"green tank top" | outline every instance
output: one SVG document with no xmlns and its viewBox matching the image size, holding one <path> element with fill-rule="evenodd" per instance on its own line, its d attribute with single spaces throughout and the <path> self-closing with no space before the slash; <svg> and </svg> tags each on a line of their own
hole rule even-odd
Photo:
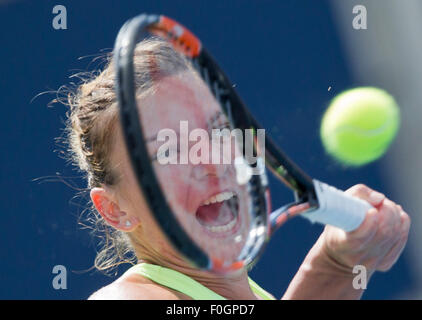
<svg viewBox="0 0 422 320">
<path fill-rule="evenodd" d="M 177 271 L 156 265 L 145 263 L 140 263 L 130 268 L 125 272 L 138 274 L 159 284 L 180 292 L 189 296 L 195 300 L 225 300 L 227 299 L 209 289 L 195 280 Z M 258 296 L 265 300 L 276 300 L 273 296 L 257 285 L 252 279 L 248 278 L 251 289 Z"/>
</svg>

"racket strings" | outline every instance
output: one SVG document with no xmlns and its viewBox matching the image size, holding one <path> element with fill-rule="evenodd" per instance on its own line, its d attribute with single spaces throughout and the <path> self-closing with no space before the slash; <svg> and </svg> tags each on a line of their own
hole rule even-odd
<svg viewBox="0 0 422 320">
<path fill-rule="evenodd" d="M 197 180 L 194 176 L 197 171 L 194 166 L 189 171 L 184 171 L 180 178 L 186 179 L 189 188 L 183 198 L 177 199 L 169 198 L 166 192 L 163 197 L 159 192 L 181 188 L 166 189 L 172 182 L 164 178 L 157 181 L 160 186 L 147 186 L 145 191 L 154 212 L 159 212 L 163 202 L 170 205 L 175 202 L 174 206 L 166 207 L 162 210 L 170 219 L 161 219 L 160 223 L 168 234 L 172 235 L 171 240 L 180 251 L 198 264 L 205 265 L 207 261 L 213 261 L 216 268 L 223 268 L 247 264 L 256 258 L 268 237 L 269 232 L 268 224 L 267 203 L 263 195 L 267 186 L 262 175 L 253 175 L 246 180 L 247 184 L 239 182 L 234 191 L 238 191 L 238 197 L 221 205 L 209 209 L 209 218 L 215 225 L 208 225 L 214 229 L 197 228 L 200 221 L 195 212 L 185 212 L 195 210 L 187 204 L 195 197 L 201 197 L 209 192 L 195 192 Z M 186 29 L 168 18 L 160 17 L 159 22 L 152 25 L 149 32 L 168 40 L 176 50 L 184 54 L 217 102 L 221 111 L 207 123 L 209 129 L 219 129 L 226 128 L 228 123 L 230 128 L 242 130 L 253 129 L 252 141 L 253 149 L 251 156 L 245 149 L 246 141 L 239 141 L 239 151 L 249 166 L 255 162 L 253 154 L 264 153 L 266 145 L 257 145 L 256 129 L 261 127 L 256 124 L 228 79 L 213 59 L 201 46 L 200 41 Z M 289 206 L 274 219 L 274 223 L 279 225 L 308 209 L 310 205 L 296 203 Z M 226 243 L 223 236 L 229 215 L 228 210 L 239 215 L 238 229 L 234 228 L 236 238 L 227 237 Z M 225 190 L 230 187 L 226 182 L 232 177 L 223 174 L 224 178 L 221 183 L 216 183 L 214 191 Z M 210 234 L 217 241 L 212 241 L 204 234 L 210 230 L 216 234 Z M 142 167 L 137 172 L 138 177 L 145 175 L 140 170 L 154 171 L 147 166 L 146 170 Z M 128 140 L 129 147 L 137 142 L 132 135 Z M 290 181 L 288 172 L 277 172 L 286 179 Z M 294 178 L 287 185 L 296 187 Z M 135 160 L 147 160 L 141 158 L 139 153 Z M 159 197 L 155 197 L 153 192 L 158 190 Z M 236 167 L 232 167 L 238 179 Z M 131 128 L 125 127 L 126 131 L 132 132 Z M 203 168 L 215 170 L 214 166 Z M 154 161 L 159 158 L 155 154 Z M 181 236 L 182 241 L 175 236 Z M 276 156 L 273 162 L 277 163 Z M 223 211 L 217 212 L 221 207 Z M 241 137 L 237 134 L 236 139 Z M 203 185 L 199 182 L 198 187 Z M 206 214 L 205 210 L 201 212 Z"/>
</svg>

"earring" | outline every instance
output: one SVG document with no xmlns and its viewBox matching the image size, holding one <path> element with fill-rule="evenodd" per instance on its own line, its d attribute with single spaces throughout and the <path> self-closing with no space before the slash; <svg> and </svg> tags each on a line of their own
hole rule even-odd
<svg viewBox="0 0 422 320">
<path fill-rule="evenodd" d="M 127 219 L 125 223 L 126 227 L 131 227 L 132 223 L 128 220 Z"/>
</svg>

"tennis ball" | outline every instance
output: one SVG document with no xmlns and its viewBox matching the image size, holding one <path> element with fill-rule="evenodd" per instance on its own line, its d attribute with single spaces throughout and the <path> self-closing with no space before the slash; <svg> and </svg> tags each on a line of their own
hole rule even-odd
<svg viewBox="0 0 422 320">
<path fill-rule="evenodd" d="M 362 87 L 349 90 L 342 93 L 333 99 L 322 119 L 320 134 L 323 144 L 327 152 L 342 163 L 351 166 L 358 166 L 366 164 L 375 160 L 383 155 L 393 140 L 398 130 L 400 121 L 400 113 L 395 99 L 385 91 L 374 87 Z"/>
</svg>

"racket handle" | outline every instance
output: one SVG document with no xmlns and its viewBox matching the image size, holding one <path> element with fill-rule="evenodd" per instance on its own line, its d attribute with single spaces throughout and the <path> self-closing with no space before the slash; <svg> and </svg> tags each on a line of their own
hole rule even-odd
<svg viewBox="0 0 422 320">
<path fill-rule="evenodd" d="M 324 224 L 332 225 L 340 228 L 347 232 L 355 230 L 359 227 L 365 218 L 367 211 L 373 207 L 367 202 L 363 200 L 347 194 L 342 191 L 317 180 L 313 180 L 317 198 L 319 205 L 318 209 L 301 214 L 313 223 L 318 222 Z"/>
</svg>

